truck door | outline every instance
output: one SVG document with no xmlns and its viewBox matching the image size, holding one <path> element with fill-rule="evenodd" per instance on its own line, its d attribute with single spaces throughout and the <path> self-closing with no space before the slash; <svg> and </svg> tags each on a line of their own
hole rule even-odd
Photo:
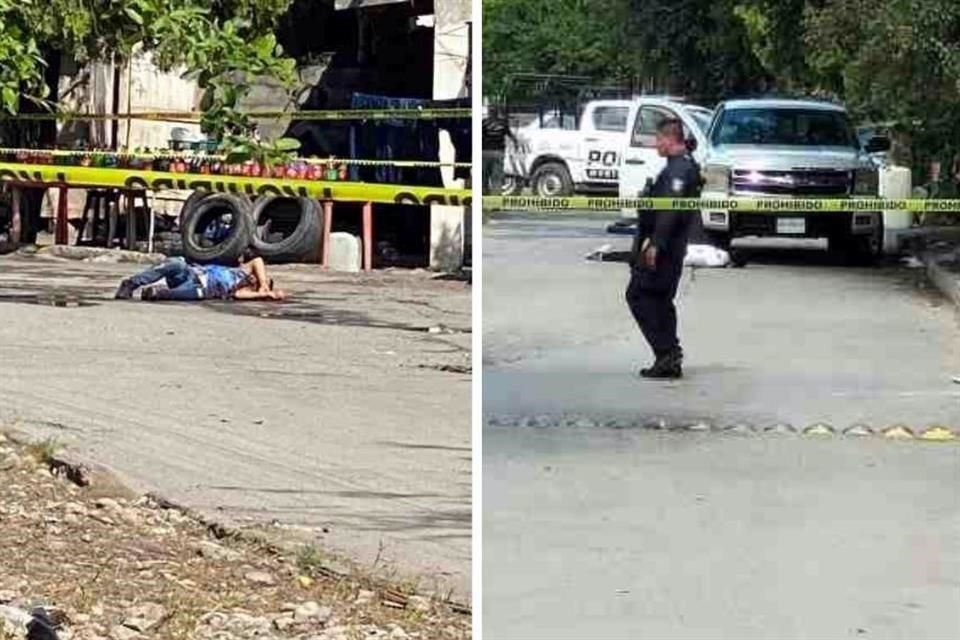
<svg viewBox="0 0 960 640">
<path fill-rule="evenodd" d="M 654 180 L 666 164 L 665 159 L 661 158 L 656 149 L 656 128 L 663 119 L 679 117 L 667 107 L 646 105 L 639 108 L 626 146 L 623 152 L 623 161 L 620 172 L 619 195 L 625 198 L 635 198 L 642 194 L 648 179 Z"/>
<path fill-rule="evenodd" d="M 581 128 L 583 138 L 579 156 L 583 163 L 583 182 L 594 189 L 616 191 L 619 180 L 620 155 L 628 128 L 629 113 L 631 109 L 629 105 L 609 105 L 599 104 L 584 113 L 584 121 Z"/>
</svg>

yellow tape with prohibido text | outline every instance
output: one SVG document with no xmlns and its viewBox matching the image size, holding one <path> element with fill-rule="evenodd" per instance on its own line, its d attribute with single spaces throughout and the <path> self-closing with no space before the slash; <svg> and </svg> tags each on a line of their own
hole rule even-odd
<svg viewBox="0 0 960 640">
<path fill-rule="evenodd" d="M 483 210 L 509 212 L 530 212 L 550 214 L 565 212 L 576 214 L 596 212 L 618 212 L 625 209 L 638 211 L 657 210 L 698 210 L 778 214 L 894 211 L 917 212 L 960 212 L 960 199 L 941 200 L 923 199 L 891 199 L 856 197 L 848 198 L 747 198 L 738 197 L 722 199 L 712 198 L 626 198 L 575 196 L 568 197 L 484 196 L 482 202 Z"/>
<path fill-rule="evenodd" d="M 54 158 L 63 160 L 82 157 L 117 160 L 113 164 L 118 165 L 125 160 L 134 159 L 148 161 L 156 159 L 169 159 L 178 158 L 188 161 L 225 162 L 226 155 L 202 153 L 187 150 L 181 151 L 166 149 L 153 150 L 149 152 L 129 151 L 47 149 L 8 148 L 0 147 L 0 160 L 8 158 L 22 164 L 51 164 L 50 160 Z M 325 158 L 313 157 L 297 157 L 292 160 L 293 163 L 305 163 L 309 165 L 326 165 L 385 166 L 403 168 L 440 168 L 445 167 L 470 168 L 473 163 L 414 160 L 376 160 L 329 157 Z M 72 161 L 64 164 L 78 164 Z"/>
<path fill-rule="evenodd" d="M 412 205 L 440 205 L 470 207 L 472 200 L 470 190 L 374 183 L 200 174 L 108 168 L 5 163 L 0 162 L 0 184 L 7 183 L 25 187 L 112 188 L 128 190 L 189 190 L 219 193 L 236 193 L 250 196 L 271 195 L 291 197 L 306 197 L 320 200 Z"/>
<path fill-rule="evenodd" d="M 367 110 L 361 109 L 300 111 L 288 112 L 272 110 L 242 112 L 242 114 L 254 119 L 284 119 L 318 121 L 344 121 L 410 119 L 415 120 L 452 119 L 472 118 L 471 108 L 411 108 L 409 109 L 383 109 Z M 49 121 L 53 120 L 76 121 L 151 120 L 189 123 L 193 122 L 200 123 L 203 113 L 188 111 L 135 112 L 112 114 L 93 114 L 77 112 L 65 112 L 14 114 L 0 113 L 0 121 Z"/>
</svg>

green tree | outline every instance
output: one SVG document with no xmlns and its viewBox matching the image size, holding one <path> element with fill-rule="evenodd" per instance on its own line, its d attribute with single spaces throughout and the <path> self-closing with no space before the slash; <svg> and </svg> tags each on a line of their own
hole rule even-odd
<svg viewBox="0 0 960 640">
<path fill-rule="evenodd" d="M 0 109 L 13 113 L 19 101 L 21 91 L 26 91 L 29 96 L 36 95 L 43 83 L 43 75 L 42 70 L 45 63 L 35 41 L 23 21 L 23 14 L 19 8 L 24 4 L 15 0 L 0 0 Z M 26 5 L 30 4 L 32 0 L 26 0 Z"/>
<path fill-rule="evenodd" d="M 884 0 L 877 2 L 862 0 L 808 1 L 804 22 L 808 64 L 819 74 L 824 88 L 843 100 L 859 119 L 894 122 L 900 135 L 909 145 L 909 152 L 900 159 L 915 166 L 915 181 L 924 179 L 920 168 L 932 159 L 943 159 L 949 164 L 960 147 L 960 41 L 960 6 L 953 0 Z"/>
<path fill-rule="evenodd" d="M 484 18 L 483 43 L 484 93 L 491 96 L 501 94 L 510 75 L 514 73 L 538 73 L 590 76 L 598 84 L 621 81 L 632 76 L 637 67 L 635 49 L 629 41 L 630 34 L 628 28 L 629 6 L 624 0 L 485 0 L 483 4 Z"/>
<path fill-rule="evenodd" d="M 803 14 L 808 0 L 741 0 L 731 6 L 732 12 L 741 23 L 750 49 L 770 81 L 772 88 L 785 93 L 815 91 L 818 83 L 815 72 L 808 66 L 806 49 Z"/>
<path fill-rule="evenodd" d="M 129 60 L 137 47 L 153 52 L 155 61 L 164 71 L 183 65 L 203 89 L 209 90 L 205 125 L 215 136 L 230 131 L 248 131 L 251 124 L 236 112 L 236 104 L 246 91 L 248 77 L 269 74 L 292 88 L 295 78 L 295 61 L 284 57 L 273 33 L 278 18 L 293 0 L 222 0 L 213 3 L 191 0 L 0 0 L 0 103 L 7 112 L 16 112 L 24 98 L 56 100 L 56 82 L 43 82 L 43 66 L 57 66 L 62 55 L 70 56 L 82 63 L 97 60 Z"/>
<path fill-rule="evenodd" d="M 642 52 L 644 71 L 653 90 L 685 94 L 706 102 L 712 102 L 728 95 L 748 93 L 765 90 L 773 82 L 752 51 L 743 22 L 734 13 L 735 4 L 730 0 L 632 0 L 631 42 Z"/>
<path fill-rule="evenodd" d="M 773 82 L 751 47 L 746 24 L 734 11 L 737 6 L 732 0 L 484 0 L 484 92 L 489 95 L 500 93 L 510 73 L 527 72 L 590 76 L 598 84 L 617 84 L 650 91 L 682 93 L 711 101 L 732 93 L 742 93 L 765 88 Z"/>
<path fill-rule="evenodd" d="M 908 152 L 899 158 L 917 168 L 933 158 L 952 163 L 960 145 L 960 1 L 946 0 L 484 0 L 484 90 L 488 95 L 501 89 L 509 73 L 528 72 L 587 75 L 596 83 L 615 83 L 649 91 L 679 93 L 707 103 L 739 95 L 770 92 L 827 97 L 844 102 L 858 121 L 897 122 L 896 138 Z"/>
<path fill-rule="evenodd" d="M 80 62 L 129 60 L 137 48 L 152 52 L 156 63 L 166 71 L 183 65 L 205 91 L 203 126 L 210 135 L 225 140 L 229 150 L 255 155 L 260 150 L 249 141 L 254 125 L 237 109 L 252 76 L 272 76 L 293 91 L 295 78 L 295 61 L 284 56 L 273 33 L 277 20 L 293 0 L 17 0 L 0 0 L 0 110 L 10 113 L 30 113 L 57 108 L 61 59 L 68 56 Z M 15 121 L 0 122 L 0 141 L 21 146 L 51 146 L 56 140 L 55 122 L 23 122 Z M 24 197 L 25 241 L 30 242 L 35 235 L 43 189 L 29 189 Z"/>
</svg>

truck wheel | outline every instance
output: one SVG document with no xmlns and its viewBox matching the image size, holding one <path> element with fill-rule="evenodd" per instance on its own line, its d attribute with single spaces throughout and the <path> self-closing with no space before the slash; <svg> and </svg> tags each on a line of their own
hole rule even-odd
<svg viewBox="0 0 960 640">
<path fill-rule="evenodd" d="M 735 249 L 731 248 L 726 250 L 728 251 L 730 256 L 730 263 L 733 268 L 742 268 L 746 266 L 748 261 L 746 252 L 742 249 Z"/>
<path fill-rule="evenodd" d="M 504 176 L 501 190 L 502 196 L 516 196 L 521 194 L 523 186 L 522 179 L 518 176 L 508 174 Z"/>
<path fill-rule="evenodd" d="M 851 251 L 850 257 L 854 263 L 859 266 L 871 266 L 877 263 L 882 255 L 882 230 L 879 234 L 875 233 L 868 235 L 854 237 L 850 243 Z"/>
<path fill-rule="evenodd" d="M 827 251 L 835 258 L 839 260 L 845 260 L 852 254 L 852 237 L 848 234 L 837 234 L 827 237 Z"/>
<path fill-rule="evenodd" d="M 536 195 L 542 197 L 564 197 L 573 194 L 573 183 L 567 168 L 560 162 L 547 162 L 536 169 L 531 179 L 533 190 Z"/>
<path fill-rule="evenodd" d="M 828 238 L 828 250 L 836 260 L 850 266 L 869 266 L 875 263 L 879 257 L 882 241 L 878 241 L 876 234 L 866 235 L 839 234 Z"/>
</svg>

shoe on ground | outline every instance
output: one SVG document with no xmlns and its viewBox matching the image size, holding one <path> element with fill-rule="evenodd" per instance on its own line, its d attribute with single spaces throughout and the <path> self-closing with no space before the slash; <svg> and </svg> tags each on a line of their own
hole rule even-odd
<svg viewBox="0 0 960 640">
<path fill-rule="evenodd" d="M 682 350 L 658 357 L 651 367 L 640 370 L 639 374 L 641 378 L 656 379 L 678 379 L 682 377 Z"/>
<path fill-rule="evenodd" d="M 157 290 L 155 287 L 148 287 L 143 290 L 141 294 L 141 301 L 154 301 L 158 299 Z"/>
<path fill-rule="evenodd" d="M 657 367 L 655 364 L 654 366 L 640 370 L 639 374 L 641 378 L 650 379 L 681 379 L 683 376 L 681 365 L 674 365 L 663 367 Z"/>
<path fill-rule="evenodd" d="M 115 294 L 115 299 L 131 299 L 136 288 L 136 286 L 125 278 L 120 284 Z"/>
</svg>

